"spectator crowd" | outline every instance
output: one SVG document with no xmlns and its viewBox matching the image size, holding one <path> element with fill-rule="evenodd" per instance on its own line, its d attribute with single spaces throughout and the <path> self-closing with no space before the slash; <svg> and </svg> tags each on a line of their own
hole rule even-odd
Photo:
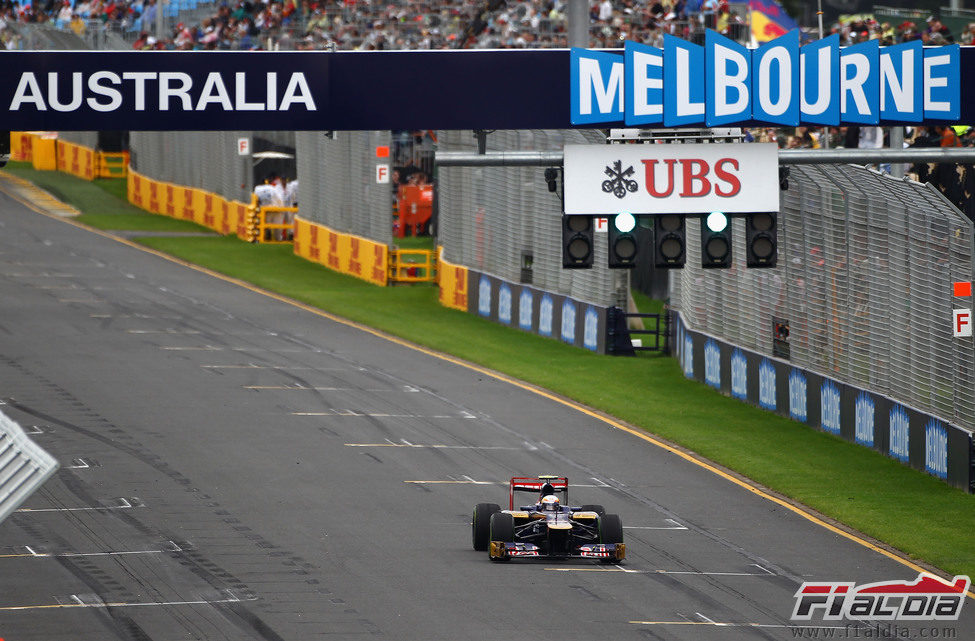
<svg viewBox="0 0 975 641">
<path fill-rule="evenodd" d="M 82 35 L 90 29 L 110 29 L 128 37 L 135 49 L 335 49 L 348 50 L 563 47 L 567 46 L 567 0 L 387 0 L 220 0 L 207 4 L 209 15 L 197 23 L 179 22 L 160 39 L 156 29 L 157 11 L 167 6 L 196 7 L 195 0 L 57 0 L 40 0 L 24 3 L 2 0 L 0 7 L 0 37 L 8 49 L 17 45 L 6 26 L 10 23 L 42 23 Z M 704 28 L 712 28 L 742 42 L 749 38 L 748 25 L 740 4 L 731 6 L 727 0 L 590 0 L 590 46 L 615 47 L 627 39 L 660 47 L 664 33 L 695 41 L 703 38 Z M 953 34 L 934 15 L 920 25 L 907 21 L 895 26 L 867 15 L 847 17 L 831 27 L 845 45 L 878 38 L 883 45 L 918 39 L 929 45 L 957 42 L 970 45 L 975 34 L 975 22 L 962 34 Z"/>
<path fill-rule="evenodd" d="M 156 29 L 157 10 L 166 11 L 166 2 L 189 7 L 189 0 L 40 0 L 23 4 L 5 0 L 0 3 L 0 36 L 7 48 L 15 48 L 7 28 L 8 23 L 48 24 L 59 29 L 69 29 L 80 35 L 92 29 L 110 29 L 128 37 L 135 49 L 335 49 L 348 50 L 559 47 L 567 47 L 567 0 L 446 0 L 391 0 L 385 3 L 368 0 L 226 0 L 208 3 L 210 15 L 197 23 L 179 22 L 160 39 Z M 737 39 L 747 39 L 747 21 L 730 10 L 729 0 L 590 0 L 591 47 L 613 47 L 628 39 L 659 46 L 665 33 L 689 39 L 703 38 L 704 28 L 714 28 Z"/>
</svg>

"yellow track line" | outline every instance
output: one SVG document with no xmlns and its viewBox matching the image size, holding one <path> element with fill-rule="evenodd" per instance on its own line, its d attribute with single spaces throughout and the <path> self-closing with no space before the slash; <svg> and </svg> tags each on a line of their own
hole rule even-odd
<svg viewBox="0 0 975 641">
<path fill-rule="evenodd" d="M 54 216 L 12 194 L 4 192 L 40 214 L 62 221 L 194 270 L 237 285 L 254 292 L 387 341 L 509 384 L 552 401 L 589 416 L 614 428 L 632 435 L 673 454 L 718 476 L 752 493 L 776 504 L 825 529 L 893 560 L 917 572 L 929 571 L 902 555 L 883 548 L 854 533 L 845 530 L 834 525 L 790 502 L 775 496 L 753 484 L 730 474 L 710 463 L 660 440 L 645 432 L 633 428 L 581 404 L 537 387 L 533 385 L 444 353 L 433 350 L 344 318 L 235 278 L 183 260 L 115 235 L 72 220 Z M 967 595 L 975 600 L 975 593 L 968 591 Z"/>
</svg>

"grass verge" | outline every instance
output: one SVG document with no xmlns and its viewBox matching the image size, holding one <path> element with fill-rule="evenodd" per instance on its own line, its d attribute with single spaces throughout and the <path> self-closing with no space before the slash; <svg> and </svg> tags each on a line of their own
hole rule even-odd
<svg viewBox="0 0 975 641">
<path fill-rule="evenodd" d="M 333 272 L 295 256 L 289 245 L 251 245 L 230 237 L 155 237 L 139 239 L 145 245 L 437 350 L 446 352 L 563 394 L 679 444 L 948 573 L 975 576 L 975 498 L 871 450 L 724 396 L 706 386 L 684 378 L 675 359 L 653 355 L 627 359 L 602 356 L 483 320 L 476 316 L 440 307 L 434 286 L 380 288 Z M 85 212 L 80 221 L 105 229 L 132 229 L 131 210 L 96 185 L 54 172 L 32 172 L 45 174 L 40 185 Z M 10 171 L 30 180 L 35 179 L 15 164 Z M 143 213 L 142 217 L 162 220 L 158 224 L 182 223 Z M 638 299 L 640 309 L 651 310 L 653 304 Z"/>
</svg>

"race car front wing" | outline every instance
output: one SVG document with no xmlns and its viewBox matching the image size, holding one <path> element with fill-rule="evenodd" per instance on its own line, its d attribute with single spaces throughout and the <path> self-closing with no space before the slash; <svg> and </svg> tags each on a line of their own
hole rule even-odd
<svg viewBox="0 0 975 641">
<path fill-rule="evenodd" d="M 509 560 L 513 558 L 538 557 L 565 558 L 584 558 L 597 559 L 605 561 L 622 561 L 625 557 L 625 543 L 597 544 L 588 544 L 582 545 L 564 555 L 546 555 L 540 547 L 532 543 L 514 542 L 491 541 L 489 545 L 489 555 L 492 560 Z"/>
</svg>

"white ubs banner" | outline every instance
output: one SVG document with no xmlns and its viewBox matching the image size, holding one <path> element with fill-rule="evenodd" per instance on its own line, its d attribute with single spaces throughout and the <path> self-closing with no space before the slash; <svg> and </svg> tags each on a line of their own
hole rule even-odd
<svg viewBox="0 0 975 641">
<path fill-rule="evenodd" d="M 566 145 L 564 151 L 565 214 L 593 215 L 685 213 L 690 214 L 717 211 L 728 213 L 777 212 L 779 207 L 778 147 L 773 143 L 722 143 L 718 144 L 648 144 Z"/>
</svg>

